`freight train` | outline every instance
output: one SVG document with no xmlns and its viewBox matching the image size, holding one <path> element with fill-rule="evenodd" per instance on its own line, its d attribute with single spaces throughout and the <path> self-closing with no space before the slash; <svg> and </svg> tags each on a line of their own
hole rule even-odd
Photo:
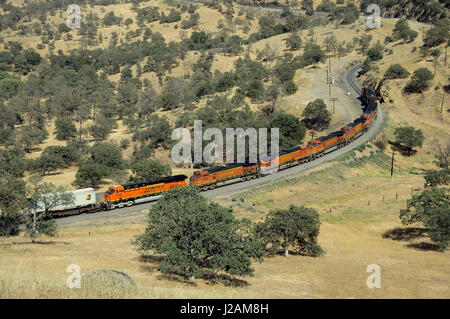
<svg viewBox="0 0 450 319">
<path fill-rule="evenodd" d="M 365 103 L 362 115 L 358 118 L 339 129 L 324 136 L 312 140 L 305 144 L 292 147 L 280 151 L 278 155 L 262 157 L 255 163 L 240 163 L 214 167 L 195 171 L 189 179 L 184 175 L 171 176 L 153 180 L 110 186 L 108 191 L 103 194 L 99 202 L 96 200 L 94 189 L 90 188 L 72 191 L 76 203 L 69 205 L 56 207 L 49 212 L 53 216 L 64 216 L 82 213 L 93 213 L 102 210 L 109 210 L 155 200 L 161 197 L 164 192 L 174 188 L 183 187 L 190 185 L 197 187 L 201 192 L 232 183 L 250 180 L 271 174 L 276 170 L 280 170 L 312 161 L 347 145 L 365 133 L 373 123 L 377 116 L 378 97 L 376 92 L 365 86 L 362 90 L 362 98 Z"/>
</svg>

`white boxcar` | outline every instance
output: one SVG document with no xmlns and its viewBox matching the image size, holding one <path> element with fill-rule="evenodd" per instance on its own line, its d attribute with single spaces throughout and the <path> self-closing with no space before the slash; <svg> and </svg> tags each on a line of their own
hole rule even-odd
<svg viewBox="0 0 450 319">
<path fill-rule="evenodd" d="M 64 205 L 59 205 L 52 208 L 48 211 L 54 212 L 70 210 L 88 207 L 92 207 L 96 205 L 96 194 L 94 188 L 83 188 L 85 189 L 80 189 L 67 191 L 67 193 L 71 193 L 73 197 L 73 203 Z M 37 212 L 43 212 L 44 210 L 44 205 L 38 205 L 40 206 L 37 210 Z"/>
</svg>

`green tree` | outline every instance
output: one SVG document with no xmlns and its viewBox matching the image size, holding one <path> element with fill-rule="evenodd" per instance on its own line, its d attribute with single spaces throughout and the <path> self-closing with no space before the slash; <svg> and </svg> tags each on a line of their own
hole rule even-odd
<svg viewBox="0 0 450 319">
<path fill-rule="evenodd" d="M 360 37 L 359 41 L 361 53 L 363 54 L 363 58 L 364 57 L 367 50 L 373 37 L 369 34 L 364 34 Z"/>
<path fill-rule="evenodd" d="M 33 162 L 32 169 L 33 171 L 38 173 L 43 176 L 51 173 L 55 171 L 64 167 L 65 167 L 65 164 L 63 160 L 59 157 L 53 156 L 50 154 L 42 154 Z"/>
<path fill-rule="evenodd" d="M 324 252 L 317 242 L 317 238 L 319 234 L 320 226 L 319 214 L 314 209 L 301 206 L 299 207 L 292 205 L 287 209 L 278 209 L 269 212 L 264 221 L 259 223 L 256 228 L 258 234 L 262 240 L 266 243 L 266 247 L 270 246 L 269 251 L 275 254 L 280 248 L 283 249 L 285 258 L 289 255 L 289 248 L 297 253 L 300 253 L 312 256 L 321 256 Z"/>
<path fill-rule="evenodd" d="M 273 74 L 277 77 L 281 84 L 282 83 L 292 80 L 293 79 L 295 75 L 296 69 L 293 64 L 287 61 L 283 60 L 284 61 L 279 61 L 273 70 Z"/>
<path fill-rule="evenodd" d="M 331 115 L 322 99 L 317 99 L 314 101 L 308 103 L 302 114 L 303 118 L 302 122 L 303 122 L 308 129 L 313 129 L 319 131 L 327 128 L 331 120 Z"/>
<path fill-rule="evenodd" d="M 332 35 L 328 36 L 324 39 L 323 43 L 327 52 L 336 52 L 338 42 L 336 37 L 333 33 Z"/>
<path fill-rule="evenodd" d="M 18 131 L 16 143 L 22 147 L 22 149 L 29 153 L 35 145 L 43 142 L 48 135 L 47 131 L 42 127 L 35 125 L 27 125 L 20 127 L 22 128 Z"/>
<path fill-rule="evenodd" d="M 151 159 L 145 159 L 134 163 L 131 167 L 133 175 L 130 178 L 131 181 L 146 181 L 168 176 L 172 175 L 172 171 L 170 165 L 161 163 L 157 160 Z"/>
<path fill-rule="evenodd" d="M 313 6 L 313 1 L 311 0 L 302 0 L 301 3 L 301 7 L 306 11 L 306 15 L 311 16 L 309 15 L 313 15 L 314 11 Z"/>
<path fill-rule="evenodd" d="M 140 94 L 136 104 L 139 118 L 147 119 L 149 115 L 155 111 L 156 111 L 158 100 L 158 96 L 152 85 L 149 83 Z"/>
<path fill-rule="evenodd" d="M 91 147 L 90 154 L 92 162 L 101 166 L 107 171 L 113 169 L 122 169 L 125 167 L 125 163 L 122 157 L 122 151 L 118 145 L 112 143 L 104 142 L 97 142 Z"/>
<path fill-rule="evenodd" d="M 156 116 L 152 116 L 150 123 L 150 127 L 147 132 L 148 136 L 148 140 L 149 138 L 155 146 L 160 145 L 167 149 L 171 142 L 172 127 L 167 117 L 163 116 L 162 117 Z"/>
<path fill-rule="evenodd" d="M 127 115 L 135 113 L 135 107 L 137 102 L 138 96 L 138 88 L 134 82 L 130 81 L 121 81 L 118 87 L 118 91 L 116 99 L 117 99 L 118 110 L 119 116 L 123 117 Z"/>
<path fill-rule="evenodd" d="M 315 65 L 320 62 L 323 62 L 325 58 L 325 55 L 319 45 L 310 42 L 305 45 L 303 56 L 302 54 L 301 62 L 303 66 L 314 65 Z"/>
<path fill-rule="evenodd" d="M 57 224 L 51 217 L 50 211 L 58 206 L 73 204 L 74 199 L 72 193 L 68 192 L 62 187 L 57 187 L 50 183 L 42 182 L 41 176 L 32 176 L 29 180 L 29 184 L 27 185 L 28 209 L 28 213 L 26 214 L 25 231 L 26 235 L 28 235 L 32 243 L 34 243 L 36 238 L 43 234 L 54 238 L 57 234 Z"/>
<path fill-rule="evenodd" d="M 367 56 L 370 61 L 377 61 L 382 59 L 383 57 L 383 50 L 384 50 L 383 46 L 379 43 L 378 43 L 373 46 L 367 51 Z"/>
<path fill-rule="evenodd" d="M 296 50 L 300 49 L 302 44 L 302 40 L 298 33 L 299 32 L 293 32 L 285 39 L 286 45 L 289 49 L 290 50 Z"/>
<path fill-rule="evenodd" d="M 406 69 L 399 64 L 393 64 L 387 69 L 384 75 L 385 78 L 390 79 L 394 79 L 407 78 L 410 74 Z"/>
<path fill-rule="evenodd" d="M 237 221 L 230 210 L 206 199 L 193 187 L 183 187 L 174 189 L 164 193 L 163 197 L 150 209 L 147 227 L 144 233 L 137 236 L 134 243 L 140 253 L 144 254 L 149 252 L 164 255 L 158 269 L 163 272 L 174 273 L 194 280 L 209 272 L 224 272 L 234 276 L 244 276 L 253 275 L 252 258 L 258 261 L 262 261 L 264 250 L 262 242 L 255 237 L 252 225 L 248 220 Z"/>
<path fill-rule="evenodd" d="M 19 230 L 20 222 L 23 210 L 26 208 L 26 185 L 23 180 L 8 174 L 9 175 L 1 175 L 0 182 L 0 228 L 3 237 L 5 237 L 18 234 Z"/>
<path fill-rule="evenodd" d="M 447 194 L 447 203 L 437 208 L 429 210 L 427 216 L 425 220 L 424 225 L 428 230 L 429 235 L 431 240 L 440 244 L 442 251 L 445 252 L 450 241 L 450 212 L 449 197 Z"/>
<path fill-rule="evenodd" d="M 55 122 L 55 129 L 56 139 L 61 140 L 69 140 L 75 137 L 76 133 L 76 128 L 71 119 L 69 118 L 57 118 Z"/>
<path fill-rule="evenodd" d="M 417 130 L 412 127 L 408 126 L 403 126 L 405 127 L 400 127 L 395 129 L 394 134 L 396 143 L 406 148 L 407 154 L 411 155 L 412 151 L 414 147 L 421 147 L 425 138 L 422 131 L 418 128 Z"/>
<path fill-rule="evenodd" d="M 7 175 L 11 175 L 15 177 L 23 177 L 25 170 L 25 163 L 24 152 L 16 146 L 11 148 L 0 149 L 0 177 Z"/>
<path fill-rule="evenodd" d="M 424 46 L 429 47 L 434 47 L 445 42 L 449 40 L 449 26 L 448 19 L 444 19 L 442 20 L 437 22 L 435 26 L 427 31 L 426 34 L 424 41 Z"/>
<path fill-rule="evenodd" d="M 417 93 L 422 93 L 422 92 L 430 87 L 430 83 L 434 78 L 434 77 L 433 73 L 429 70 L 427 68 L 423 67 L 416 70 L 414 72 L 410 80 L 406 86 L 405 89 L 406 92 Z"/>
<path fill-rule="evenodd" d="M 406 209 L 402 209 L 400 212 L 400 219 L 403 225 L 408 225 L 416 223 L 421 223 L 428 228 L 430 237 L 433 241 L 438 242 L 441 246 L 444 252 L 450 240 L 450 193 L 449 188 L 433 188 L 431 189 L 426 189 L 420 194 L 413 195 L 412 198 L 407 200 Z"/>
<path fill-rule="evenodd" d="M 111 132 L 114 127 L 115 122 L 116 123 L 114 119 L 110 119 L 103 117 L 99 117 L 95 122 L 95 123 L 88 127 L 89 132 L 93 139 L 96 140 L 105 140 Z"/>
<path fill-rule="evenodd" d="M 74 182 L 72 184 L 77 187 L 83 188 L 88 187 L 96 187 L 102 182 L 102 178 L 105 177 L 105 172 L 103 167 L 97 164 L 93 163 L 87 163 L 79 167 L 76 174 Z"/>
<path fill-rule="evenodd" d="M 257 79 L 253 79 L 248 82 L 245 88 L 245 95 L 254 101 L 260 100 L 264 95 L 265 90 L 264 89 L 264 85 L 261 80 Z"/>
<path fill-rule="evenodd" d="M 132 23 L 133 25 L 133 20 L 131 18 L 127 18 L 124 22 L 126 26 L 127 30 Z"/>
<path fill-rule="evenodd" d="M 447 185 L 450 181 L 450 171 L 447 167 L 446 169 L 438 170 L 432 170 L 427 172 L 424 178 L 425 178 L 425 184 L 433 187 L 441 185 Z"/>
<path fill-rule="evenodd" d="M 23 87 L 23 83 L 21 80 L 14 77 L 9 76 L 2 79 L 0 79 L 0 101 L 8 99 L 17 94 L 18 91 Z"/>
<path fill-rule="evenodd" d="M 408 23 L 406 19 L 402 19 L 398 20 L 393 30 L 392 36 L 394 40 L 398 40 L 401 39 L 405 42 L 410 42 L 414 40 L 417 36 L 418 32 L 415 31 L 410 29 Z"/>
<path fill-rule="evenodd" d="M 270 128 L 279 128 L 279 141 L 281 149 L 287 148 L 292 146 L 300 144 L 306 132 L 305 126 L 303 124 L 298 118 L 290 114 L 276 112 L 272 114 L 270 118 L 269 123 Z"/>
<path fill-rule="evenodd" d="M 241 47 L 242 40 L 240 36 L 236 35 L 232 35 L 232 36 L 228 38 L 225 42 L 223 47 L 224 53 L 228 54 L 231 56 L 235 55 L 239 55 L 243 50 L 242 45 Z"/>
</svg>

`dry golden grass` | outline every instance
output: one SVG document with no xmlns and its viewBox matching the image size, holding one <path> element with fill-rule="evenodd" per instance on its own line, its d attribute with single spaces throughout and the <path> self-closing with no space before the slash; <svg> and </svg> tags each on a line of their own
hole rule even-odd
<svg viewBox="0 0 450 319">
<path fill-rule="evenodd" d="M 22 236 L 9 238 L 0 244 L 0 298 L 132 297 L 155 298 L 418 298 L 450 298 L 449 255 L 432 250 L 419 250 L 407 245 L 433 247 L 425 237 L 402 241 L 381 238 L 385 232 L 401 226 L 397 214 L 413 192 L 423 189 L 423 177 L 415 173 L 434 167 L 435 138 L 443 144 L 449 140 L 448 116 L 438 113 L 441 100 L 440 90 L 433 90 L 438 83 L 447 84 L 448 69 L 444 69 L 441 56 L 432 88 L 421 95 L 402 96 L 405 80 L 387 81 L 385 85 L 395 102 L 384 104 L 390 113 L 385 133 L 391 140 L 394 128 L 405 123 L 422 129 L 426 138 L 424 144 L 413 157 L 396 156 L 395 177 L 390 179 L 388 165 L 390 150 L 372 155 L 373 146 L 355 154 L 361 163 L 357 163 L 349 157 L 326 164 L 290 181 L 278 182 L 271 186 L 218 200 L 221 204 L 233 206 L 236 216 L 260 220 L 271 209 L 303 204 L 318 210 L 322 221 L 319 243 L 327 251 L 326 255 L 320 258 L 297 256 L 267 258 L 263 264 L 255 264 L 255 277 L 244 279 L 247 284 L 237 287 L 228 287 L 224 282 L 214 283 L 199 279 L 195 286 L 163 276 L 156 270 L 157 263 L 140 261 L 131 244 L 131 238 L 145 229 L 145 213 L 133 214 L 95 222 L 88 221 L 62 228 L 57 239 L 42 238 L 46 244 L 28 244 Z M 79 291 L 66 289 L 65 282 L 67 277 L 66 268 L 70 264 L 79 264 L 83 272 L 95 269 L 116 269 L 126 272 L 137 283 L 137 295 L 124 295 L 110 288 L 100 291 Z M 298 70 L 294 79 L 300 90 L 295 94 L 280 100 L 278 107 L 298 117 L 308 102 L 320 95 L 311 94 L 326 66 L 320 64 L 318 70 Z M 411 44 L 388 44 L 394 53 L 379 63 L 380 71 L 370 76 L 380 77 L 391 63 L 400 63 L 411 72 L 423 65 L 434 71 L 434 64 L 421 58 L 418 52 L 411 52 L 414 47 L 422 44 L 422 24 L 410 22 L 411 27 L 419 32 L 418 38 Z M 374 43 L 391 33 L 397 19 L 383 19 L 383 28 L 366 31 L 365 22 L 362 18 L 356 25 L 335 29 L 331 26 L 315 28 L 314 37 L 320 44 L 332 31 L 340 41 L 349 41 L 365 32 L 372 34 Z M 217 22 L 224 17 L 215 10 L 200 7 L 200 30 L 217 32 Z M 277 55 L 285 54 L 285 34 L 253 44 L 250 49 L 252 58 L 268 44 L 278 50 Z M 368 289 L 366 285 L 366 266 L 373 263 L 381 265 L 381 289 Z M 161 32 L 168 42 L 181 39 L 180 28 L 156 22 L 151 25 L 153 32 Z M 112 10 L 125 18 L 136 19 L 128 3 L 102 9 L 98 7 L 88 8 L 101 16 Z M 59 185 L 70 186 L 76 171 L 74 167 L 44 178 Z M 186 59 L 172 72 L 171 76 L 182 76 L 190 70 L 199 55 L 190 51 Z M 216 54 L 212 70 L 228 71 L 232 69 L 236 58 Z M 25 49 L 40 42 L 40 38 L 2 34 L 6 42 L 13 39 L 24 44 Z M 104 40 L 101 46 L 106 46 L 113 30 L 124 38 L 126 27 L 101 28 Z M 108 140 L 117 141 L 130 135 L 119 120 L 119 128 L 112 133 Z M 40 147 L 61 144 L 53 138 L 54 123 L 49 124 L 49 137 Z M 156 158 L 168 163 L 169 151 L 158 150 Z M 157 113 L 175 120 L 180 110 Z M 173 173 L 190 175 L 192 170 L 188 168 L 173 168 Z M 150 79 L 157 90 L 161 89 L 153 73 L 141 76 Z M 68 43 L 56 40 L 56 49 L 68 50 Z M 354 51 L 347 57 L 348 61 L 362 57 Z M 301 34 L 304 43 L 311 37 L 304 30 Z M 337 123 L 343 118 L 339 111 L 332 120 Z M 65 21 L 56 15 L 52 23 L 56 24 Z M 257 31 L 257 23 L 253 22 L 249 33 Z M 113 75 L 110 79 L 117 82 L 121 75 Z M 243 35 L 241 28 L 236 27 L 236 34 Z M 133 145 L 124 152 L 129 157 Z M 33 152 L 30 157 L 35 158 L 40 152 Z M 260 106 L 250 103 L 252 110 Z M 314 0 L 315 7 L 322 2 Z M 293 54 L 302 54 L 302 48 Z M 129 30 L 136 28 L 135 22 Z M 40 54 L 48 53 L 46 48 Z"/>
<path fill-rule="evenodd" d="M 347 161 L 329 163 L 326 170 L 319 170 L 291 181 L 278 182 L 273 185 L 239 195 L 232 201 L 223 197 L 219 202 L 233 207 L 237 216 L 259 220 L 269 209 L 286 207 L 290 204 L 305 205 L 318 209 L 322 221 L 319 243 L 326 251 L 326 256 L 315 258 L 292 255 L 286 258 L 279 256 L 270 257 L 260 264 L 254 264 L 255 276 L 236 282 L 236 287 L 229 287 L 226 281 L 212 282 L 198 278 L 195 285 L 163 275 L 156 270 L 157 264 L 155 260 L 141 261 L 130 242 L 134 235 L 143 232 L 145 225 L 145 212 L 102 220 L 80 222 L 61 229 L 59 237 L 54 239 L 41 239 L 45 244 L 28 244 L 23 237 L 8 238 L 0 247 L 0 297 L 5 298 L 69 298 L 82 296 L 86 297 L 191 298 L 450 298 L 450 276 L 448 272 L 449 254 L 431 250 L 423 251 L 406 246 L 410 244 L 426 245 L 430 242 L 424 237 L 403 241 L 381 238 L 385 232 L 401 226 L 398 219 L 398 212 L 410 195 L 411 188 L 418 189 L 424 185 L 421 177 L 413 177 L 401 173 L 393 179 L 386 177 L 385 169 L 370 161 L 360 167 L 351 168 L 344 166 Z M 65 287 L 67 276 L 66 269 L 69 264 L 78 264 L 83 272 L 96 269 L 117 269 L 125 272 L 137 283 L 137 294 L 118 294 L 115 289 L 71 291 Z M 381 265 L 381 289 L 369 289 L 366 285 L 367 276 L 366 267 L 370 264 Z"/>
</svg>

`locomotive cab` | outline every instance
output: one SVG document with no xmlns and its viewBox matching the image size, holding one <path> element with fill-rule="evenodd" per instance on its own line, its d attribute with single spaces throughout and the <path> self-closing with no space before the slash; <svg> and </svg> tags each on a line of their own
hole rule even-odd
<svg viewBox="0 0 450 319">
<path fill-rule="evenodd" d="M 191 181 L 197 180 L 209 175 L 209 172 L 207 171 L 194 171 L 193 175 L 190 178 Z"/>
</svg>

